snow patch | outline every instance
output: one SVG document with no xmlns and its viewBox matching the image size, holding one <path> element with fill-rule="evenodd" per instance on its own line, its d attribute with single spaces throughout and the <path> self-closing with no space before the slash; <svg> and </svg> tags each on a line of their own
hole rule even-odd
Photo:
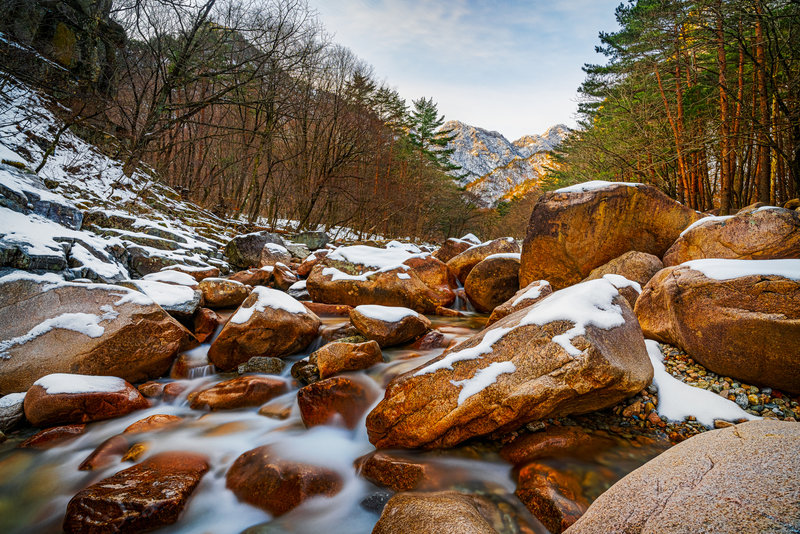
<svg viewBox="0 0 800 534">
<path fill-rule="evenodd" d="M 143 280 L 136 281 L 136 285 L 145 294 L 162 307 L 173 307 L 182 305 L 192 301 L 195 297 L 195 290 L 184 285 L 177 285 L 151 280 Z"/>
<path fill-rule="evenodd" d="M 494 362 L 485 368 L 478 370 L 472 378 L 459 381 L 450 381 L 453 385 L 462 387 L 458 399 L 458 406 L 460 406 L 469 398 L 477 394 L 496 382 L 498 376 L 502 374 L 508 374 L 516 371 L 516 367 L 512 361 L 505 361 L 503 362 Z"/>
<path fill-rule="evenodd" d="M 712 222 L 720 222 L 731 219 L 735 216 L 731 215 L 728 215 L 726 216 L 710 216 L 702 218 L 692 223 L 683 230 L 679 235 L 679 238 L 683 236 L 691 230 L 702 225 Z"/>
<path fill-rule="evenodd" d="M 403 280 L 407 280 L 411 278 L 411 277 L 409 274 L 405 273 L 396 273 L 397 278 Z"/>
<path fill-rule="evenodd" d="M 492 259 L 510 259 L 520 261 L 521 259 L 521 253 L 496 253 L 486 257 L 485 260 Z"/>
<path fill-rule="evenodd" d="M 626 287 L 630 287 L 634 289 L 637 293 L 642 293 L 642 287 L 638 282 L 630 280 L 623 276 L 616 274 L 611 273 L 605 274 L 602 278 L 606 280 L 616 287 L 617 289 L 621 289 Z"/>
<path fill-rule="evenodd" d="M 750 276 L 780 276 L 788 279 L 800 281 L 800 259 L 747 260 L 727 259 L 700 259 L 686 262 L 682 264 L 693 270 L 698 271 L 708 278 L 721 281 Z"/>
<path fill-rule="evenodd" d="M 558 189 L 553 192 L 558 193 L 580 193 L 594 191 L 603 189 L 618 185 L 628 186 L 632 187 L 642 185 L 641 183 L 617 182 L 611 182 L 599 180 L 590 181 Z"/>
<path fill-rule="evenodd" d="M 460 238 L 461 241 L 464 241 L 469 242 L 475 244 L 481 244 L 482 242 L 477 236 L 472 233 L 468 233 Z"/>
<path fill-rule="evenodd" d="M 176 270 L 165 270 L 162 271 L 145 275 L 141 280 L 188 286 L 196 287 L 198 283 L 196 279 L 190 275 Z"/>
<path fill-rule="evenodd" d="M 293 314 L 307 313 L 307 309 L 298 301 L 284 292 L 262 286 L 256 286 L 251 292 L 257 295 L 257 299 L 251 306 L 247 307 L 241 306 L 229 320 L 232 324 L 243 324 L 250 320 L 252 316 L 255 312 L 263 313 L 267 307 L 277 310 L 283 310 Z"/>
<path fill-rule="evenodd" d="M 426 257 L 428 253 L 412 253 L 404 248 L 394 248 L 384 249 L 363 245 L 350 246 L 340 247 L 329 253 L 327 257 L 332 260 L 343 261 L 372 268 L 383 269 L 393 268 L 402 264 L 409 259 Z"/>
<path fill-rule="evenodd" d="M 0 398 L 0 408 L 8 408 L 17 404 L 25 398 L 26 394 L 24 391 L 20 393 L 14 393 L 8 394 Z"/>
<path fill-rule="evenodd" d="M 77 332 L 92 338 L 100 338 L 104 333 L 104 327 L 100 326 L 100 322 L 116 319 L 115 312 L 107 313 L 102 316 L 85 313 L 65 313 L 46 320 L 40 323 L 23 335 L 6 340 L 0 341 L 0 359 L 9 359 L 8 350 L 15 346 L 24 344 L 45 334 L 55 329 L 62 329 Z"/>
<path fill-rule="evenodd" d="M 525 300 L 535 299 L 540 297 L 543 289 L 550 286 L 549 282 L 545 280 L 539 280 L 539 281 L 532 283 L 526 291 L 512 302 L 512 307 L 516 306 L 520 303 Z"/>
<path fill-rule="evenodd" d="M 400 321 L 409 316 L 419 316 L 419 313 L 410 309 L 402 307 L 385 306 L 379 305 L 360 305 L 354 308 L 358 312 L 368 318 L 390 323 L 395 323 Z"/>
<path fill-rule="evenodd" d="M 70 394 L 101 393 L 125 391 L 127 388 L 126 382 L 121 378 L 110 376 L 95 376 L 75 374 L 56 373 L 44 376 L 33 384 L 44 388 L 47 394 L 51 395 L 60 394 Z"/>
</svg>

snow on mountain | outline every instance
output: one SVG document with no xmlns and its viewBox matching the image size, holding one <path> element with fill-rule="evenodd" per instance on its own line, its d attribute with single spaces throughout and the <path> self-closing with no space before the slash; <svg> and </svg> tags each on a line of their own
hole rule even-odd
<svg viewBox="0 0 800 534">
<path fill-rule="evenodd" d="M 449 160 L 462 168 L 451 173 L 454 177 L 458 177 L 458 184 L 477 194 L 484 207 L 494 207 L 498 201 L 511 194 L 522 192 L 530 188 L 529 182 L 536 182 L 545 171 L 545 167 L 551 163 L 549 152 L 558 146 L 567 136 L 569 129 L 561 124 L 551 127 L 541 135 L 527 135 L 511 142 L 498 132 L 490 131 L 453 120 L 442 125 L 442 130 L 450 130 L 456 135 L 447 147 L 454 150 Z"/>
</svg>

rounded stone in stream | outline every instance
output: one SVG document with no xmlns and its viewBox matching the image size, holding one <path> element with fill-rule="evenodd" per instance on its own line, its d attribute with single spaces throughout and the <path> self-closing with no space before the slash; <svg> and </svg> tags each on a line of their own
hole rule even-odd
<svg viewBox="0 0 800 534">
<path fill-rule="evenodd" d="M 65 533 L 103 533 L 110 532 L 135 533 L 153 530 L 176 523 L 189 497 L 209 468 L 206 458 L 200 455 L 183 452 L 165 452 L 92 485 L 76 494 L 68 504 L 63 526 Z"/>
<path fill-rule="evenodd" d="M 279 358 L 274 357 L 254 356 L 244 363 L 238 366 L 238 374 L 254 373 L 280 375 L 285 366 L 285 362 Z"/>
</svg>

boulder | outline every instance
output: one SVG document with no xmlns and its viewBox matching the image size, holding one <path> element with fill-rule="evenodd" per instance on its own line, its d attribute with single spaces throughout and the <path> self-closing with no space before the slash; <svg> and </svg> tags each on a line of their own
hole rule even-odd
<svg viewBox="0 0 800 534">
<path fill-rule="evenodd" d="M 459 281 L 463 284 L 471 270 L 479 263 L 488 257 L 495 254 L 516 253 L 520 253 L 520 248 L 516 241 L 510 237 L 492 240 L 478 245 L 474 245 L 452 258 L 446 263 L 448 268 Z"/>
<path fill-rule="evenodd" d="M 793 393 L 800 393 L 800 359 L 796 358 L 800 340 L 800 260 L 740 260 L 706 259 L 696 260 L 660 271 L 647 285 L 637 301 L 635 311 L 646 337 L 680 347 L 706 368 L 723 376 L 734 377 L 746 382 L 778 388 Z"/>
<path fill-rule="evenodd" d="M 76 494 L 68 504 L 63 526 L 65 533 L 104 532 L 143 532 L 157 529 L 177 522 L 189 498 L 209 468 L 206 458 L 197 454 L 182 452 L 165 452 L 152 457 L 141 463 L 94 484 Z"/>
<path fill-rule="evenodd" d="M 777 207 L 766 206 L 761 208 L 741 212 L 733 216 L 711 217 L 701 219 L 682 232 L 680 236 L 664 255 L 664 265 L 674 266 L 691 260 L 709 258 L 742 259 L 777 259 L 800 258 L 800 212 Z"/>
<path fill-rule="evenodd" d="M 322 249 L 329 243 L 330 239 L 326 233 L 322 231 L 306 231 L 290 235 L 290 237 L 293 242 L 306 245 L 311 251 L 315 251 L 319 249 Z"/>
<path fill-rule="evenodd" d="M 433 313 L 439 307 L 443 306 L 441 297 L 422 282 L 416 274 L 405 265 L 386 271 L 352 275 L 343 272 L 333 267 L 327 267 L 318 264 L 312 270 L 307 280 L 307 289 L 314 302 L 355 306 L 366 304 L 374 304 L 388 306 L 401 306 L 413 309 L 422 313 Z"/>
<path fill-rule="evenodd" d="M 204 342 L 215 333 L 216 329 L 222 322 L 222 318 L 212 310 L 208 308 L 199 308 L 193 320 L 193 334 L 200 343 Z"/>
<path fill-rule="evenodd" d="M 21 443 L 18 448 L 29 448 L 45 450 L 72 440 L 85 433 L 86 429 L 86 424 L 74 424 L 47 428 L 35 434 Z"/>
<path fill-rule="evenodd" d="M 607 532 L 632 533 L 657 532 L 663 534 L 673 534 L 689 532 L 768 532 L 776 534 L 788 534 L 800 531 L 800 510 L 797 505 L 800 494 L 800 457 L 795 453 L 800 447 L 800 423 L 760 420 L 698 434 L 668 450 L 626 476 L 595 500 L 583 516 L 565 532 L 572 534 Z"/>
<path fill-rule="evenodd" d="M 285 381 L 278 378 L 255 375 L 248 375 L 221 382 L 190 397 L 190 405 L 192 409 L 209 409 L 213 410 L 234 409 L 253 406 L 258 406 L 286 392 L 288 388 Z"/>
<path fill-rule="evenodd" d="M 613 274 L 622 276 L 629 280 L 636 282 L 643 288 L 654 275 L 664 267 L 660 259 L 654 255 L 636 251 L 630 251 L 592 270 L 585 280 L 597 279 L 602 277 L 607 274 Z"/>
<path fill-rule="evenodd" d="M 310 355 L 309 362 L 317 366 L 320 378 L 324 379 L 337 374 L 348 371 L 356 371 L 366 369 L 376 364 L 384 361 L 379 344 L 375 340 L 362 343 L 332 342 L 325 345 Z"/>
<path fill-rule="evenodd" d="M 522 309 L 529 307 L 553 293 L 553 289 L 546 280 L 536 280 L 521 289 L 505 302 L 495 307 L 491 314 L 486 326 L 490 326 L 499 320 Z"/>
<path fill-rule="evenodd" d="M 273 266 L 277 263 L 282 263 L 287 264 L 291 262 L 292 256 L 288 249 L 281 244 L 266 243 L 263 248 L 260 255 L 259 267 L 264 267 Z"/>
<path fill-rule="evenodd" d="M 588 183 L 545 193 L 534 206 L 522 250 L 520 277 L 520 285 L 526 285 L 536 279 L 547 279 L 556 290 L 577 283 L 590 274 L 592 270 L 633 249 L 661 257 L 688 225 L 700 218 L 699 214 L 671 199 L 650 185 L 598 182 Z"/>
<path fill-rule="evenodd" d="M 118 417 L 139 409 L 149 408 L 150 404 L 135 387 L 121 378 L 105 376 L 89 376 L 69 374 L 51 374 L 37 380 L 26 394 L 24 402 L 25 416 L 32 425 L 42 427 L 75 423 L 84 423 Z"/>
<path fill-rule="evenodd" d="M 270 286 L 272 281 L 274 268 L 271 265 L 266 267 L 258 268 L 253 268 L 237 272 L 229 276 L 227 280 L 232 280 L 250 286 Z"/>
<path fill-rule="evenodd" d="M 283 291 L 286 291 L 298 281 L 297 275 L 286 265 L 279 262 L 275 264 L 273 272 L 273 281 L 274 287 Z"/>
<path fill-rule="evenodd" d="M 199 267 L 198 266 L 182 265 L 178 264 L 165 267 L 161 272 L 172 270 L 186 274 L 193 277 L 198 282 L 199 282 L 206 278 L 220 277 L 220 272 L 219 268 L 209 266 Z"/>
<path fill-rule="evenodd" d="M 357 330 L 368 339 L 375 340 L 382 347 L 396 345 L 411 341 L 423 335 L 431 326 L 430 320 L 426 317 L 409 308 L 374 305 L 362 305 L 354 308 L 350 313 L 350 320 Z"/>
<path fill-rule="evenodd" d="M 163 270 L 158 272 L 149 274 L 142 277 L 142 281 L 150 281 L 188 287 L 195 289 L 198 287 L 198 281 L 192 276 L 186 273 L 175 270 Z"/>
<path fill-rule="evenodd" d="M 250 293 L 249 288 L 242 283 L 234 280 L 219 278 L 205 278 L 199 284 L 199 288 L 203 296 L 203 305 L 210 308 L 230 308 L 239 306 L 247 297 Z"/>
<path fill-rule="evenodd" d="M 225 255 L 231 265 L 241 269 L 246 269 L 259 266 L 262 251 L 267 243 L 283 246 L 283 240 L 279 235 L 264 231 L 251 233 L 237 236 L 230 240 L 225 248 Z"/>
<path fill-rule="evenodd" d="M 425 285 L 432 289 L 439 297 L 440 306 L 449 306 L 455 299 L 455 294 L 452 289 L 456 287 L 455 277 L 450 272 L 446 264 L 431 255 L 422 255 L 412 257 L 404 261 L 403 264 L 409 267 Z"/>
<path fill-rule="evenodd" d="M 501 456 L 511 464 L 518 466 L 544 458 L 569 456 L 580 457 L 589 454 L 596 454 L 615 445 L 614 439 L 608 434 L 602 431 L 591 432 L 579 426 L 550 426 L 540 431 L 522 435 L 505 445 L 501 451 Z"/>
<path fill-rule="evenodd" d="M 147 295 L 173 317 L 180 320 L 188 320 L 192 318 L 200 306 L 203 293 L 188 286 L 141 279 L 122 282 L 119 285 L 137 290 Z"/>
<path fill-rule="evenodd" d="M 370 442 L 381 448 L 428 448 L 451 447 L 469 438 L 512 430 L 531 421 L 589 412 L 611 406 L 643 389 L 652 380 L 653 372 L 640 327 L 627 302 L 610 282 L 602 279 L 590 281 L 559 291 L 530 307 L 510 315 L 426 364 L 392 380 L 387 387 L 385 397 L 366 418 Z"/>
<path fill-rule="evenodd" d="M 307 277 L 310 273 L 314 266 L 321 262 L 327 255 L 329 251 L 327 250 L 318 250 L 305 258 L 299 266 L 297 270 L 298 276 L 303 277 Z"/>
<path fill-rule="evenodd" d="M 303 421 L 307 427 L 328 424 L 341 419 L 346 427 L 353 429 L 359 424 L 363 416 L 378 396 L 377 389 L 354 377 L 337 376 L 309 384 L 298 391 L 297 396 L 297 401 Z"/>
<path fill-rule="evenodd" d="M 474 266 L 464 282 L 464 288 L 467 296 L 477 311 L 487 313 L 513 296 L 519 289 L 519 274 L 520 258 L 519 254 L 508 253 L 491 255 Z"/>
<path fill-rule="evenodd" d="M 262 446 L 244 453 L 236 459 L 226 475 L 226 486 L 242 501 L 265 510 L 274 516 L 280 516 L 295 508 L 307 499 L 316 496 L 325 496 L 330 497 L 338 493 L 343 486 L 343 481 L 337 473 L 323 467 L 280 459 L 271 450 L 269 446 Z"/>
<path fill-rule="evenodd" d="M 309 301 L 310 299 L 306 286 L 306 280 L 301 280 L 294 283 L 286 290 L 289 295 L 296 299 L 300 301 Z"/>
<path fill-rule="evenodd" d="M 389 452 L 377 450 L 356 459 L 354 466 L 359 475 L 376 485 L 397 492 L 435 488 L 442 479 L 446 479 L 450 470 L 439 465 L 427 462 L 420 458 L 407 456 L 394 452 Z"/>
<path fill-rule="evenodd" d="M 25 393 L 12 393 L 7 395 L 0 397 L 0 432 L 6 433 L 13 429 L 24 420 L 24 410 L 23 408 Z"/>
<path fill-rule="evenodd" d="M 27 390 L 35 381 L 47 374 L 60 372 L 117 376 L 134 383 L 166 374 L 178 351 L 190 348 L 193 335 L 143 293 L 116 286 L 65 282 L 52 275 L 40 276 L 16 272 L 0 278 L 0 394 Z"/>
<path fill-rule="evenodd" d="M 534 516 L 547 528 L 550 533 L 559 534 L 576 522 L 589 507 L 589 502 L 584 494 L 580 480 L 573 474 L 542 464 L 534 462 L 526 465 L 520 470 L 517 489 L 515 494 Z"/>
<path fill-rule="evenodd" d="M 291 255 L 292 258 L 296 258 L 301 261 L 310 255 L 311 251 L 305 244 L 301 243 L 297 243 L 289 241 L 284 242 L 285 247 Z"/>
<path fill-rule="evenodd" d="M 474 243 L 456 238 L 448 238 L 442 246 L 433 253 L 434 258 L 446 263 L 451 259 L 474 245 Z"/>
<path fill-rule="evenodd" d="M 318 317 L 293 298 L 282 292 L 273 289 L 257 286 L 226 324 L 208 351 L 208 359 L 221 370 L 231 370 L 255 356 L 267 356 L 280 357 L 295 353 L 304 349 L 316 338 L 321 323 Z"/>
</svg>

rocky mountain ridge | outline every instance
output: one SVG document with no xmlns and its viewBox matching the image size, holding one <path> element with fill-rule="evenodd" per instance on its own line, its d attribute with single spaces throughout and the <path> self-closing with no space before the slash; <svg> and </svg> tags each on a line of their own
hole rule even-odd
<svg viewBox="0 0 800 534">
<path fill-rule="evenodd" d="M 484 207 L 493 207 L 502 199 L 512 197 L 527 190 L 524 184 L 537 181 L 545 171 L 545 167 L 552 163 L 549 153 L 561 144 L 569 132 L 569 128 L 561 123 L 548 129 L 541 135 L 526 135 L 512 142 L 500 133 L 469 125 L 453 119 L 442 126 L 442 130 L 451 130 L 456 136 L 449 144 L 448 149 L 455 149 L 449 160 L 462 168 L 451 173 L 458 178 L 459 185 L 476 194 Z"/>
</svg>

